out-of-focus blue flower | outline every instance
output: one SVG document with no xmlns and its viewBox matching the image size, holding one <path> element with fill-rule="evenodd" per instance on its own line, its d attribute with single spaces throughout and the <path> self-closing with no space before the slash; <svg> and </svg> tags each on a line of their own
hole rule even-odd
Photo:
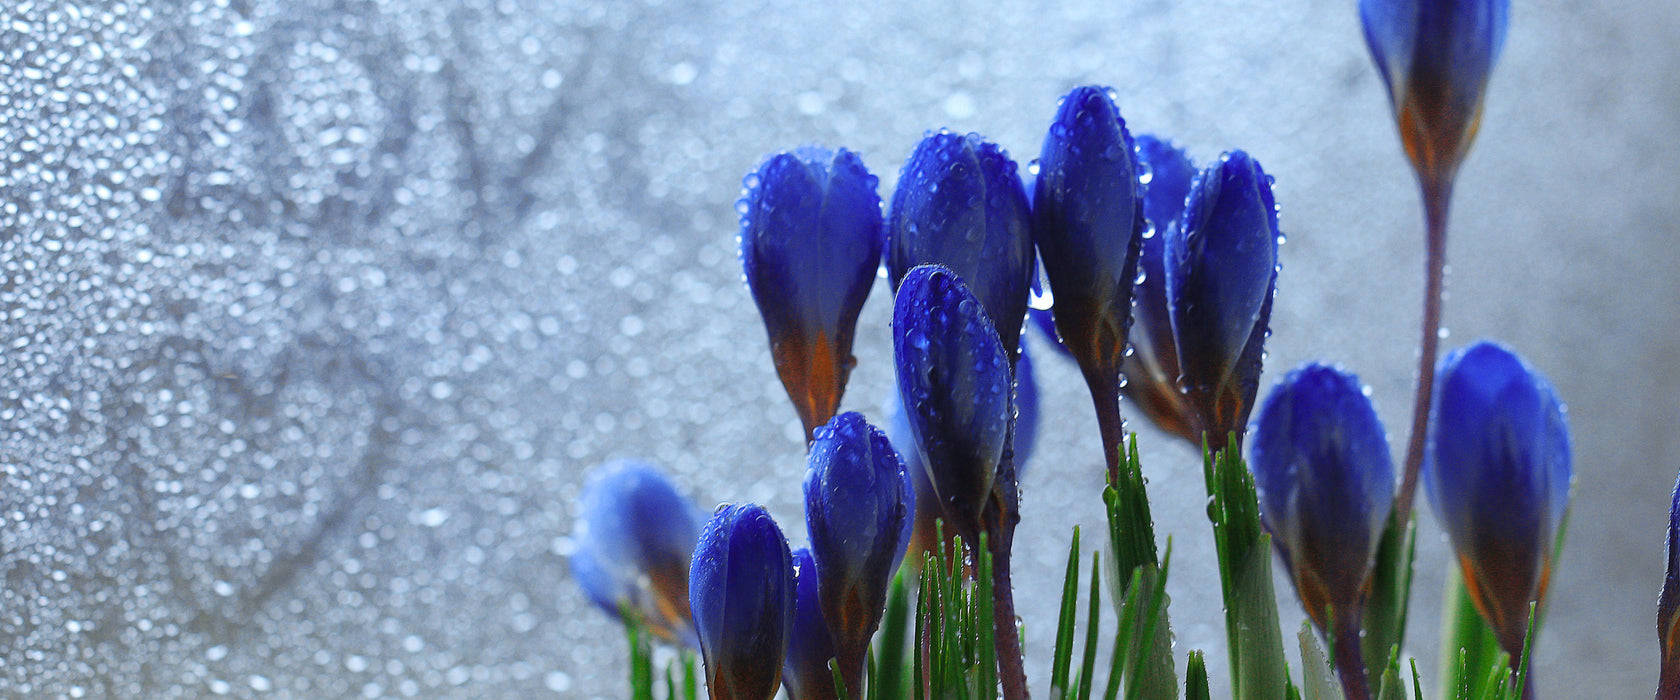
<svg viewBox="0 0 1680 700">
<path fill-rule="evenodd" d="M 1666 545 L 1667 564 L 1665 578 L 1659 595 L 1657 619 L 1657 628 L 1661 657 L 1659 683 L 1656 700 L 1680 700 L 1680 479 L 1677 480 L 1672 498 Z"/>
<path fill-rule="evenodd" d="M 1034 194 L 1034 236 L 1054 300 L 1052 311 L 1059 336 L 1079 364 L 1093 392 L 1117 392 L 1120 367 L 1125 353 L 1139 247 L 1145 223 L 1132 140 L 1108 89 L 1096 87 L 1078 87 L 1064 97 L 1043 144 Z"/>
<path fill-rule="evenodd" d="M 1026 466 L 1035 448 L 1039 421 L 1039 392 L 1032 363 L 1024 343 L 1014 366 L 1015 387 L 1014 396 L 1015 416 L 1011 440 L 1012 455 L 1017 481 L 1024 476 Z"/>
<path fill-rule="evenodd" d="M 898 288 L 893 317 L 895 362 L 898 387 L 915 440 L 947 521 L 954 531 L 974 542 L 981 529 L 981 517 L 1004 453 L 1011 414 L 1011 380 L 1009 359 L 980 303 L 952 270 L 934 264 L 911 269 Z"/>
<path fill-rule="evenodd" d="M 1177 389 L 1180 370 L 1167 299 L 1165 244 L 1168 229 L 1179 219 L 1197 172 L 1187 154 L 1170 143 L 1146 134 L 1136 137 L 1136 152 L 1144 190 L 1143 207 L 1148 227 L 1141 243 L 1137 282 L 1133 292 L 1133 324 L 1129 332 L 1133 352 L 1125 358 L 1121 371 L 1127 380 L 1121 390 L 1151 422 L 1164 431 L 1199 445 L 1200 436 L 1191 428 L 1191 409 L 1184 394 Z"/>
<path fill-rule="evenodd" d="M 771 156 L 744 180 L 745 190 L 737 206 L 741 214 L 741 254 L 746 280 L 766 326 L 777 371 L 802 420 L 806 436 L 835 414 L 855 360 L 852 351 L 856 322 L 878 269 L 883 244 L 881 202 L 876 192 L 878 182 L 854 152 L 808 147 Z"/>
<path fill-rule="evenodd" d="M 849 688 L 861 688 L 868 642 L 879 625 L 892 576 L 904 550 L 903 531 L 913 518 L 914 494 L 904 463 L 883 432 L 868 424 L 860 413 L 846 412 L 817 429 L 811 448 L 804 483 L 806 522 L 820 586 L 822 606 L 839 660 L 839 669 Z"/>
<path fill-rule="evenodd" d="M 1438 371 L 1422 476 L 1437 515 L 1453 542 L 1468 593 L 1514 660 L 1520 656 L 1529 623 L 1529 603 L 1544 599 L 1557 536 L 1567 508 L 1572 475 L 1570 444 L 1564 408 L 1550 384 L 1509 349 L 1484 340 L 1446 356 Z"/>
<path fill-rule="evenodd" d="M 961 136 L 943 131 L 928 134 L 917 146 L 904 167 L 892 198 L 886 253 L 888 271 L 896 289 L 911 268 L 928 263 L 944 265 L 960 276 L 983 306 L 1005 348 L 1012 356 L 1017 352 L 1021 328 L 1024 321 L 1034 262 L 1029 206 L 1014 162 L 997 146 L 976 134 Z"/>
<path fill-rule="evenodd" d="M 1449 183 L 1472 142 L 1479 124 L 1486 85 L 1504 41 L 1509 10 L 1509 0 L 1361 0 L 1359 5 L 1366 41 L 1387 89 L 1406 151 L 1418 174 L 1425 183 Z"/>
<path fill-rule="evenodd" d="M 1215 450 L 1224 445 L 1227 433 L 1242 431 L 1256 396 L 1277 271 L 1279 233 L 1270 177 L 1243 151 L 1231 151 L 1199 174 L 1188 196 L 1180 225 L 1169 228 L 1165 243 L 1167 296 L 1181 374 L 1180 384 L 1197 418 L 1193 430 L 1203 436 Z"/>
<path fill-rule="evenodd" d="M 703 529 L 694 553 L 689 581 L 695 626 L 702 653 L 710 697 L 716 700 L 766 700 L 774 695 L 781 684 L 781 674 L 793 619 L 795 596 L 791 553 L 780 528 L 763 508 L 755 504 L 725 505 L 719 507 Z"/>
<path fill-rule="evenodd" d="M 783 680 L 790 700 L 830 700 L 837 697 L 828 663 L 835 657 L 833 644 L 820 602 L 819 585 L 815 564 L 809 549 L 800 548 L 792 551 L 792 560 L 795 570 L 795 604 L 787 653 L 785 658 Z"/>
<path fill-rule="evenodd" d="M 617 618 L 623 606 L 635 612 L 646 628 L 665 640 L 693 645 L 695 641 L 690 612 L 688 587 L 690 562 L 702 523 L 702 513 L 678 492 L 660 472 L 645 463 L 626 460 L 605 464 L 591 476 L 581 498 L 579 515 L 572 535 L 575 545 L 570 561 L 572 573 L 592 601 Z"/>
<path fill-rule="evenodd" d="M 1262 515 L 1309 615 L 1322 631 L 1341 633 L 1349 623 L 1356 632 L 1378 542 L 1395 499 L 1395 474 L 1384 429 L 1356 376 L 1333 367 L 1309 362 L 1293 370 L 1268 394 L 1249 437 L 1250 461 L 1260 499 Z M 1331 628 L 1333 616 L 1342 629 Z"/>
</svg>

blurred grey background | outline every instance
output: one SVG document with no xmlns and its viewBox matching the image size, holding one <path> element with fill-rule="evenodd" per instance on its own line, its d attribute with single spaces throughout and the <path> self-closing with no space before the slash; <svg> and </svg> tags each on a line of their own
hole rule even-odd
<svg viewBox="0 0 1680 700">
<path fill-rule="evenodd" d="M 1350 0 L 901 3 L 203 0 L 149 4 L 10 2 L 0 13 L 0 557 L 0 697 L 622 697 L 625 653 L 615 626 L 583 600 L 564 563 L 582 475 L 612 456 L 654 459 L 698 502 L 763 501 L 799 543 L 802 446 L 736 261 L 734 201 L 743 175 L 771 152 L 813 141 L 860 151 L 888 194 L 903 160 L 926 128 L 982 132 L 1025 162 L 1035 156 L 1059 95 L 1078 83 L 1112 84 L 1133 130 L 1174 137 L 1202 164 L 1230 147 L 1250 150 L 1274 176 L 1287 235 L 1266 382 L 1309 357 L 1343 362 L 1364 376 L 1397 443 L 1405 437 L 1421 284 L 1421 210 Z M 1646 697 L 1656 680 L 1653 612 L 1670 486 L 1678 466 L 1680 259 L 1680 4 L 1518 0 L 1477 143 L 1460 179 L 1450 250 L 1449 349 L 1484 335 L 1508 341 L 1551 377 L 1570 407 L 1578 476 L 1572 525 L 1535 664 L 1543 697 Z M 1046 422 L 1027 476 L 1017 556 L 1031 678 L 1046 682 L 1055 592 L 1070 527 L 1097 524 L 1101 463 L 1094 421 L 1076 372 L 1038 343 Z M 1198 466 L 1189 450 L 1137 424 L 1161 533 L 1174 536 L 1173 609 L 1179 652 L 1206 648 L 1223 689 L 1223 633 Z M 866 306 L 847 407 L 875 416 L 891 381 L 884 284 Z M 1410 647 L 1433 679 L 1444 546 L 1426 510 Z"/>
</svg>

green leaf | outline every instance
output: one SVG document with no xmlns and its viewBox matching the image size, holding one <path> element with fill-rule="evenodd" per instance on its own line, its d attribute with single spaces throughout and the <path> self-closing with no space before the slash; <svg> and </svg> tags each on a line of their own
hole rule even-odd
<svg viewBox="0 0 1680 700">
<path fill-rule="evenodd" d="M 1302 665 L 1304 700 L 1344 700 L 1344 695 L 1326 654 L 1313 631 L 1310 623 L 1304 621 L 1298 635 Z"/>
<path fill-rule="evenodd" d="M 1086 622 L 1086 637 L 1081 671 L 1077 691 L 1073 697 L 1086 700 L 1090 697 L 1096 657 L 1098 630 L 1100 626 L 1100 601 L 1101 600 L 1099 554 L 1094 552 L 1092 560 L 1088 611 Z"/>
<path fill-rule="evenodd" d="M 1065 697 L 1069 679 L 1077 604 L 1080 531 L 1076 525 L 1073 532 L 1064 579 L 1053 660 L 1050 693 L 1051 698 Z"/>
<path fill-rule="evenodd" d="M 1216 456 L 1204 449 L 1204 473 L 1210 498 L 1208 512 L 1213 525 L 1226 613 L 1227 636 L 1232 675 L 1233 698 L 1262 700 L 1286 698 L 1289 683 L 1278 620 L 1276 599 L 1272 584 L 1270 536 L 1261 528 L 1258 501 L 1252 477 L 1235 449 L 1223 450 Z M 1238 444 L 1233 434 L 1230 444 Z"/>
<path fill-rule="evenodd" d="M 1406 631 L 1416 546 L 1416 522 L 1409 517 L 1405 522 L 1398 521 L 1398 514 L 1392 512 L 1375 555 L 1370 592 L 1366 601 L 1363 620 L 1365 633 L 1362 643 L 1362 650 L 1368 669 L 1384 668 L 1393 651 L 1403 645 Z"/>
<path fill-rule="evenodd" d="M 874 667 L 870 673 L 868 686 L 869 696 L 872 700 L 883 698 L 898 699 L 910 696 L 909 684 L 911 677 L 907 672 L 912 661 L 905 656 L 909 651 L 906 636 L 910 629 L 910 610 L 905 568 L 901 568 L 891 585 L 873 659 Z"/>
<path fill-rule="evenodd" d="M 1189 653 L 1187 661 L 1187 668 L 1185 700 L 1211 700 L 1211 694 L 1203 654 L 1200 650 L 1194 650 Z"/>
<path fill-rule="evenodd" d="M 1127 641 L 1126 658 L 1135 660 L 1127 667 L 1127 697 L 1177 699 L 1178 682 L 1172 649 L 1172 633 L 1167 612 L 1169 601 L 1164 588 L 1165 574 L 1154 540 L 1154 527 L 1134 434 L 1121 458 L 1118 471 L 1104 493 L 1112 563 L 1108 571 L 1112 598 L 1117 609 L 1128 600 L 1134 572 L 1140 572 L 1142 616 L 1137 623 L 1143 631 Z"/>
<path fill-rule="evenodd" d="M 1450 692 L 1457 698 L 1482 698 L 1490 688 L 1489 684 L 1495 682 L 1488 670 L 1506 668 L 1508 657 L 1500 648 L 1496 634 L 1477 610 L 1464 585 L 1457 566 L 1450 566 L 1446 579 L 1446 590 L 1443 596 L 1444 619 L 1440 639 L 1443 651 L 1441 688 L 1443 693 Z"/>
</svg>

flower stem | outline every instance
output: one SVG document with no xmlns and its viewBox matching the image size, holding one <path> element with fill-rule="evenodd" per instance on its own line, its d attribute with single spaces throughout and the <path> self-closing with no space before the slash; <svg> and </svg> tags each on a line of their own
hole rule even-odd
<svg viewBox="0 0 1680 700">
<path fill-rule="evenodd" d="M 1395 509 L 1396 521 L 1405 523 L 1410 517 L 1427 436 L 1428 421 L 1431 408 L 1440 334 L 1443 299 L 1448 213 L 1452 191 L 1452 178 L 1426 179 L 1421 186 L 1426 224 L 1426 276 L 1416 395 L 1414 401 L 1412 425 L 1405 458 L 1402 482 Z"/>
<path fill-rule="evenodd" d="M 1124 440 L 1123 420 L 1120 411 L 1120 397 L 1119 374 L 1117 367 L 1108 367 L 1085 373 L 1085 379 L 1091 394 L 1099 426 L 1108 473 L 1108 483 L 1117 483 Z"/>
<path fill-rule="evenodd" d="M 998 671 L 1005 700 L 1026 700 L 1029 696 L 1024 667 L 1024 661 L 1012 593 L 1011 560 L 1013 536 L 1020 519 L 1017 481 L 1012 447 L 1007 447 L 1000 465 L 993 496 L 985 508 L 984 523 L 987 533 L 985 540 L 992 562 L 993 627 Z"/>
<path fill-rule="evenodd" d="M 1357 614 L 1336 615 L 1332 612 L 1335 629 L 1333 644 L 1334 662 L 1341 681 L 1346 700 L 1370 700 L 1371 694 L 1366 666 L 1360 642 L 1361 623 Z M 1357 611 L 1358 607 L 1350 607 L 1345 610 L 1351 614 Z"/>
</svg>

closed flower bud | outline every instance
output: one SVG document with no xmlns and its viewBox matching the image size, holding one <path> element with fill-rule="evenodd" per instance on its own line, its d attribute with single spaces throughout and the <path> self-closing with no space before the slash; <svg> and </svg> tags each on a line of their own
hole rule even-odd
<svg viewBox="0 0 1680 700">
<path fill-rule="evenodd" d="M 962 278 L 994 324 L 995 332 L 1012 357 L 1017 351 L 1034 263 L 1029 206 L 1014 162 L 999 147 L 974 134 L 963 136 L 945 132 L 927 134 L 905 164 L 892 199 L 885 256 L 889 274 L 896 290 L 910 269 L 930 263 L 946 266 Z"/>
<path fill-rule="evenodd" d="M 1486 341 L 1456 351 L 1443 360 L 1437 375 L 1422 476 L 1437 517 L 1452 540 L 1468 594 L 1513 659 L 1520 659 L 1529 623 L 1529 605 L 1544 599 L 1551 570 L 1556 539 L 1566 512 L 1572 476 L 1570 445 L 1564 408 L 1550 384 L 1510 350 Z"/>
<path fill-rule="evenodd" d="M 1141 180 L 1144 184 L 1143 208 L 1148 227 L 1142 237 L 1136 285 L 1133 292 L 1133 322 L 1129 337 L 1134 351 L 1123 360 L 1122 371 L 1127 380 L 1120 391 L 1154 424 L 1163 431 L 1199 445 L 1200 435 L 1193 431 L 1191 410 L 1186 396 L 1178 390 L 1179 365 L 1167 299 L 1165 259 L 1166 231 L 1178 221 L 1197 170 L 1182 150 L 1149 134 L 1135 138 Z"/>
<path fill-rule="evenodd" d="M 689 587 L 710 697 L 716 700 L 766 700 L 774 696 L 781 683 L 781 670 L 791 631 L 795 599 L 791 554 L 781 530 L 760 505 L 720 505 L 702 532 L 694 552 Z"/>
<path fill-rule="evenodd" d="M 929 264 L 913 269 L 903 280 L 897 294 L 893 316 L 895 364 L 899 390 L 914 438 L 948 524 L 973 543 L 981 530 L 981 517 L 1005 450 L 1011 414 L 1011 380 L 1009 359 L 981 305 L 951 269 Z"/>
<path fill-rule="evenodd" d="M 1419 176 L 1427 184 L 1447 184 L 1452 180 L 1478 129 L 1487 82 L 1503 45 L 1509 11 L 1509 0 L 1361 0 L 1359 5 L 1366 41 L 1389 95 L 1407 154 Z"/>
<path fill-rule="evenodd" d="M 1064 97 L 1043 145 L 1034 197 L 1034 236 L 1054 300 L 1053 312 L 1057 331 L 1096 392 L 1115 389 L 1126 345 L 1139 247 L 1145 223 L 1132 140 L 1108 89 L 1080 86 Z"/>
<path fill-rule="evenodd" d="M 831 671 L 828 665 L 835 656 L 833 644 L 820 602 L 818 577 L 815 564 L 809 549 L 801 548 L 792 551 L 792 560 L 795 571 L 795 603 L 789 643 L 784 663 L 783 681 L 790 700 L 831 700 L 837 697 Z"/>
<path fill-rule="evenodd" d="M 1385 431 L 1357 377 L 1330 366 L 1308 362 L 1289 373 L 1270 393 L 1260 410 L 1249 437 L 1250 457 L 1263 518 L 1309 615 L 1322 631 L 1333 632 L 1332 621 L 1351 624 L 1356 632 L 1360 615 L 1378 542 L 1394 502 L 1396 481 Z"/>
<path fill-rule="evenodd" d="M 741 256 L 747 283 L 764 321 L 777 371 L 804 424 L 806 436 L 836 413 L 855 359 L 851 353 L 857 320 L 878 269 L 883 242 L 881 209 L 876 180 L 854 153 L 810 147 L 771 156 L 745 180 L 746 189 L 738 205 L 741 215 Z"/>
<path fill-rule="evenodd" d="M 1657 628 L 1661 657 L 1661 662 L 1657 700 L 1680 700 L 1680 480 L 1677 481 L 1673 494 L 1666 543 L 1666 575 L 1659 595 L 1657 621 Z"/>
<path fill-rule="evenodd" d="M 882 431 L 868 424 L 860 414 L 851 411 L 836 417 L 817 430 L 810 451 L 804 485 L 806 522 L 820 586 L 823 611 L 834 643 L 840 671 L 849 688 L 861 688 L 867 646 L 881 619 L 891 579 L 904 549 L 903 533 L 915 506 L 913 489 L 903 462 Z"/>
<path fill-rule="evenodd" d="M 1180 224 L 1169 229 L 1165 243 L 1167 296 L 1181 374 L 1180 384 L 1197 418 L 1194 427 L 1216 449 L 1224 446 L 1227 433 L 1242 431 L 1256 396 L 1277 271 L 1279 231 L 1270 178 L 1253 159 L 1241 151 L 1232 151 L 1200 173 L 1188 196 Z"/>
<path fill-rule="evenodd" d="M 570 558 L 572 572 L 592 601 L 615 617 L 627 609 L 649 630 L 667 641 L 694 644 L 688 592 L 689 566 L 702 522 L 700 512 L 653 467 L 633 460 L 606 464 L 591 476 L 580 501 L 580 512 L 572 536 L 576 546 Z"/>
</svg>

